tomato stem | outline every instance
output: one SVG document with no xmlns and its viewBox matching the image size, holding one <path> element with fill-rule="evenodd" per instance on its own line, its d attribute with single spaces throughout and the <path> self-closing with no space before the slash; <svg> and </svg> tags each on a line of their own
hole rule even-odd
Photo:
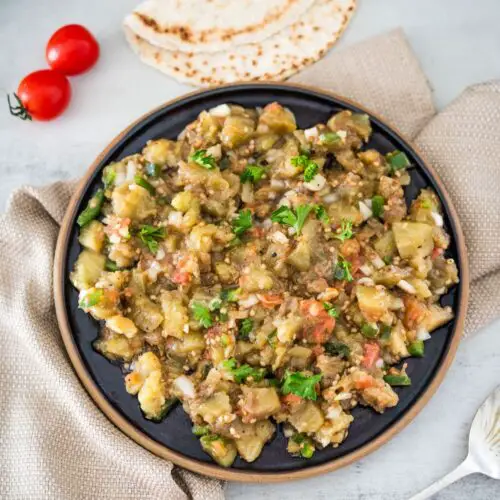
<svg viewBox="0 0 500 500">
<path fill-rule="evenodd" d="M 11 115 L 19 118 L 23 120 L 27 120 L 31 121 L 32 118 L 28 111 L 22 103 L 20 99 L 16 93 L 12 93 L 17 101 L 17 105 L 12 105 L 9 94 L 7 94 L 7 97 L 9 108 Z"/>
</svg>

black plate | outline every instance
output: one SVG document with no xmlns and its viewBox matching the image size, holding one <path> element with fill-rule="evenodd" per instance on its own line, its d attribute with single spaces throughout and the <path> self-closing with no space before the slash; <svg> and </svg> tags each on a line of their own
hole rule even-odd
<svg viewBox="0 0 500 500">
<path fill-rule="evenodd" d="M 101 169 L 109 163 L 140 151 L 148 140 L 163 137 L 174 139 L 187 123 L 195 119 L 201 111 L 223 103 L 233 103 L 248 107 L 263 106 L 272 101 L 278 101 L 295 113 L 299 127 L 303 129 L 328 120 L 332 114 L 344 109 L 360 111 L 355 105 L 312 90 L 276 84 L 240 84 L 188 96 L 155 111 L 137 124 L 109 149 L 88 181 L 71 222 L 72 227 L 63 252 L 64 299 L 71 329 L 79 352 L 89 373 L 106 398 L 127 420 L 154 440 L 187 457 L 208 463 L 212 460 L 202 451 L 197 438 L 192 435 L 190 419 L 178 405 L 162 423 L 154 423 L 145 419 L 140 412 L 137 399 L 126 392 L 121 369 L 93 350 L 92 343 L 98 335 L 98 323 L 78 308 L 78 294 L 67 278 L 81 249 L 77 240 L 78 234 L 75 218 L 101 183 Z M 420 398 L 435 376 L 449 349 L 457 329 L 456 320 L 432 333 L 432 339 L 426 342 L 425 358 L 408 360 L 408 373 L 412 380 L 412 387 L 397 389 L 400 399 L 399 405 L 381 415 L 368 408 L 357 408 L 352 412 L 355 418 L 346 441 L 337 448 L 329 447 L 316 453 L 308 460 L 291 457 L 286 450 L 286 441 L 281 431 L 266 445 L 262 454 L 254 463 L 249 464 L 238 458 L 232 468 L 258 472 L 284 472 L 319 465 L 343 456 L 370 442 L 397 422 Z M 448 253 L 459 264 L 457 252 L 457 231 L 442 192 L 417 154 L 401 137 L 378 119 L 372 116 L 373 135 L 368 145 L 384 153 L 397 149 L 404 151 L 416 167 L 410 170 L 412 181 L 405 194 L 408 202 L 413 199 L 421 188 L 432 186 L 444 204 L 444 218 L 446 227 L 451 235 L 451 244 Z M 459 284 L 443 297 L 442 304 L 452 306 L 458 318 L 463 285 Z"/>
</svg>

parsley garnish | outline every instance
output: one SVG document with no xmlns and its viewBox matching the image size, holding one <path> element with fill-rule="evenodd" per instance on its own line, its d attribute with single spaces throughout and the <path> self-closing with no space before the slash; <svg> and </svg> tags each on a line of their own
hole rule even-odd
<svg viewBox="0 0 500 500">
<path fill-rule="evenodd" d="M 150 225 L 142 225 L 139 231 L 138 235 L 140 239 L 148 248 L 151 253 L 155 254 L 158 250 L 158 241 L 164 239 L 166 236 L 166 231 L 164 227 L 157 227 Z"/>
<path fill-rule="evenodd" d="M 322 376 L 321 374 L 310 376 L 305 375 L 301 372 L 292 373 L 287 371 L 284 376 L 281 391 L 284 395 L 292 393 L 301 397 L 304 399 L 315 400 L 317 399 L 316 385 L 321 381 Z"/>
<path fill-rule="evenodd" d="M 351 272 L 351 264 L 340 256 L 340 260 L 338 260 L 334 270 L 334 278 L 337 280 L 344 280 L 349 282 L 353 280 Z"/>
<path fill-rule="evenodd" d="M 257 183 L 263 176 L 265 172 L 265 168 L 260 166 L 252 165 L 248 165 L 243 172 L 240 177 L 241 182 L 246 182 Z"/>
<path fill-rule="evenodd" d="M 348 239 L 352 238 L 353 237 L 353 233 L 352 228 L 353 224 L 352 221 L 346 220 L 345 219 L 341 221 L 341 231 L 340 233 L 335 235 L 335 239 L 336 238 L 343 242 Z"/>
<path fill-rule="evenodd" d="M 249 334 L 252 332 L 254 325 L 253 319 L 249 318 L 245 318 L 239 323 L 238 334 L 238 338 L 241 339 L 247 339 L 249 338 Z"/>
<path fill-rule="evenodd" d="M 242 235 L 246 231 L 252 227 L 252 215 L 251 210 L 247 209 L 239 212 L 238 216 L 233 220 L 232 225 L 234 234 L 238 237 Z"/>
<path fill-rule="evenodd" d="M 313 208 L 313 205 L 299 205 L 296 209 L 296 214 L 289 208 L 283 205 L 271 214 L 271 220 L 278 223 L 291 226 L 295 229 L 296 234 L 300 234 L 306 219 Z"/>
<path fill-rule="evenodd" d="M 237 363 L 236 359 L 232 358 L 222 362 L 222 367 L 233 375 L 234 379 L 236 383 L 243 383 L 246 379 L 250 377 L 256 382 L 263 380 L 266 374 L 267 370 L 264 368 L 254 368 L 247 364 L 244 364 L 237 368 Z"/>
<path fill-rule="evenodd" d="M 209 308 L 200 303 L 196 302 L 191 305 L 192 312 L 194 320 L 199 322 L 200 326 L 207 328 L 211 327 L 213 323 L 211 315 Z"/>
<path fill-rule="evenodd" d="M 327 213 L 325 208 L 321 205 L 314 205 L 313 207 L 315 214 L 318 219 L 319 220 L 324 223 L 327 224 L 331 221 Z"/>
<path fill-rule="evenodd" d="M 87 309 L 96 305 L 100 302 L 102 298 L 104 293 L 103 289 L 97 289 L 92 292 L 87 293 L 79 302 L 79 307 L 83 309 Z"/>
<path fill-rule="evenodd" d="M 339 313 L 335 307 L 330 304 L 326 302 L 323 302 L 323 306 L 324 308 L 330 316 L 334 318 L 338 318 L 339 317 Z"/>
<path fill-rule="evenodd" d="M 216 161 L 214 157 L 210 154 L 208 154 L 206 149 L 196 150 L 190 157 L 190 160 L 200 166 L 206 169 L 214 169 L 216 166 Z"/>
<path fill-rule="evenodd" d="M 289 162 L 294 166 L 303 170 L 305 170 L 310 160 L 308 154 L 300 154 L 302 155 L 292 157 Z"/>
</svg>

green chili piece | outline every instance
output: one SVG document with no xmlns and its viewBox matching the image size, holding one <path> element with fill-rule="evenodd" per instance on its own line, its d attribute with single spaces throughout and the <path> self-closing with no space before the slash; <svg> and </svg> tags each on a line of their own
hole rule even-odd
<svg viewBox="0 0 500 500">
<path fill-rule="evenodd" d="M 408 350 L 411 355 L 417 357 L 423 357 L 424 355 L 424 349 L 425 351 L 424 342 L 421 340 L 416 340 L 409 345 Z"/>
<path fill-rule="evenodd" d="M 89 201 L 87 206 L 79 215 L 77 220 L 77 224 L 82 227 L 89 223 L 96 218 L 97 218 L 100 213 L 104 199 L 104 191 L 100 188 Z"/>
<path fill-rule="evenodd" d="M 138 175 L 137 174 L 134 178 L 134 182 L 141 187 L 145 189 L 152 195 L 154 195 L 156 191 L 154 187 L 150 183 L 140 176 Z"/>
<path fill-rule="evenodd" d="M 384 381 L 388 383 L 389 385 L 394 386 L 410 386 L 411 384 L 411 379 L 406 375 L 394 375 L 388 374 L 384 376 Z"/>
</svg>

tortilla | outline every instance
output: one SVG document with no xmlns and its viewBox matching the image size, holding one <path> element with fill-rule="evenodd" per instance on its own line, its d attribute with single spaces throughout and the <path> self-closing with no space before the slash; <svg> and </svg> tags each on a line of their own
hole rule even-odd
<svg viewBox="0 0 500 500">
<path fill-rule="evenodd" d="M 178 50 L 186 52 L 215 52 L 227 50 L 237 45 L 259 42 L 298 20 L 311 6 L 315 0 L 149 0 L 139 5 L 126 19 L 126 24 L 139 36 L 151 44 L 171 50 Z"/>
<path fill-rule="evenodd" d="M 340 36 L 351 18 L 355 5 L 355 0 L 316 0 L 310 9 L 303 15 L 299 21 L 261 42 L 237 46 L 229 50 L 215 53 L 189 53 L 168 50 L 154 46 L 133 31 L 126 21 L 125 26 L 126 37 L 132 48 L 145 63 L 182 82 L 198 86 L 210 86 L 239 81 L 283 80 L 321 58 Z"/>
</svg>

